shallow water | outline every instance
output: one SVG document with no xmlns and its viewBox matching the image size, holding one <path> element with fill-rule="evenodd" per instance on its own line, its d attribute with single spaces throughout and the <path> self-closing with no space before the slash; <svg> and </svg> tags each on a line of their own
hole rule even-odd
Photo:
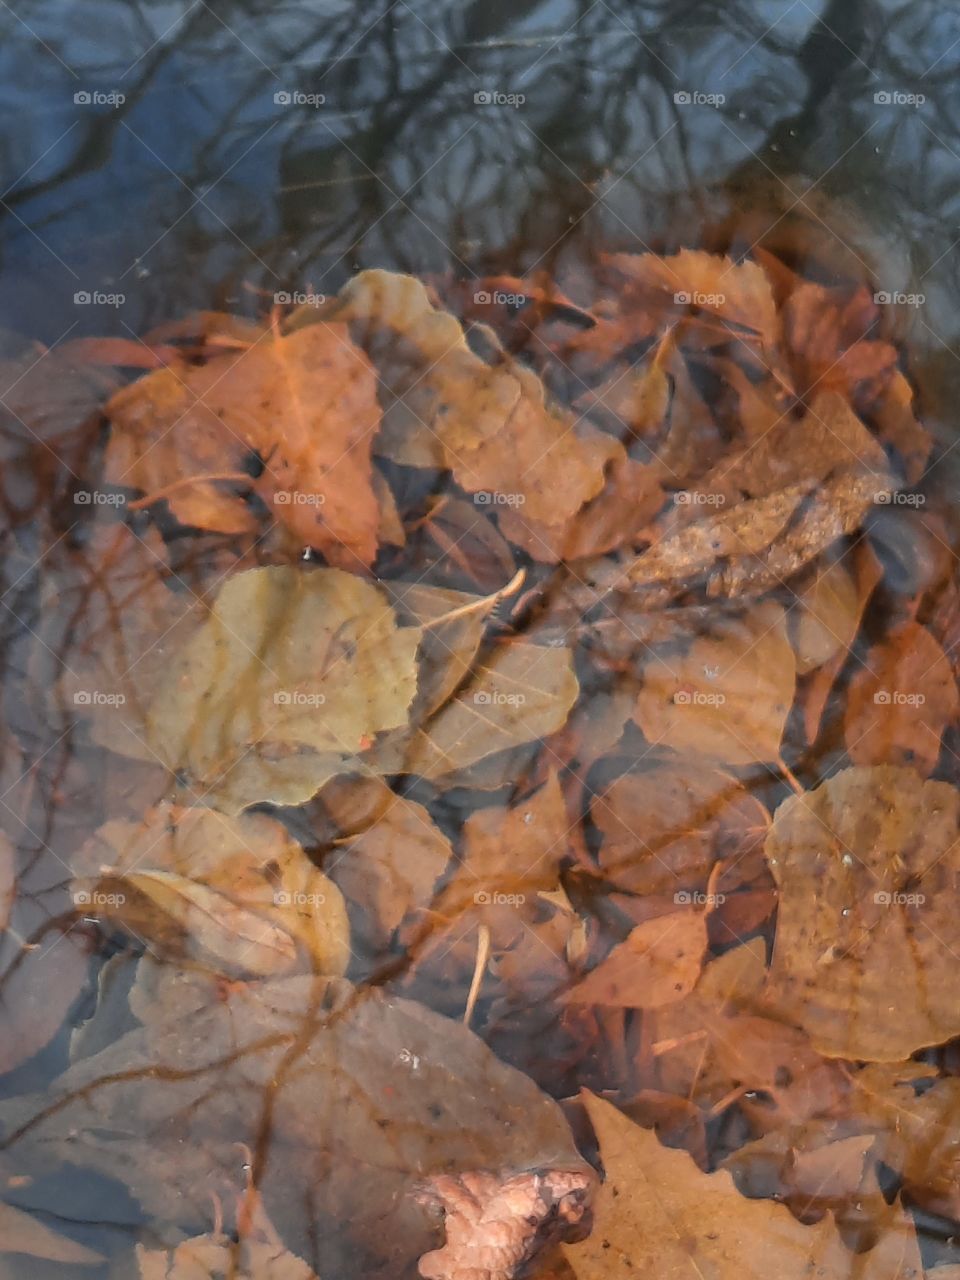
<svg viewBox="0 0 960 1280">
<path fill-rule="evenodd" d="M 591 278 L 602 250 L 670 252 L 684 246 L 744 250 L 757 243 L 892 294 L 922 295 L 921 304 L 890 307 L 888 330 L 907 351 L 927 423 L 949 453 L 926 487 L 948 529 L 955 532 L 955 407 L 960 389 L 960 4 L 916 2 L 749 3 L 408 3 L 123 3 L 118 0 L 17 0 L 0 8 L 0 102 L 4 108 L 0 356 L 13 358 L 83 336 L 133 338 L 197 308 L 260 316 L 282 295 L 335 293 L 354 272 L 371 266 L 466 281 L 497 272 Z M 47 698 L 97 587 L 97 557 L 86 549 L 95 512 L 77 507 L 75 492 L 95 485 L 103 440 L 98 420 L 48 412 L 49 435 L 23 426 L 11 385 L 1 439 L 5 759 L 0 822 L 18 851 L 22 893 L 36 904 L 19 927 L 42 938 L 50 916 L 61 919 L 70 857 L 104 819 L 149 793 L 152 781 L 91 744 Z M 142 1211 L 105 1177 L 44 1177 L 16 1202 L 59 1212 L 73 1237 L 112 1256 L 111 1277 L 132 1275 L 128 1238 Z M 115 950 L 111 990 L 125 992 L 138 948 L 78 923 L 37 990 L 60 989 L 74 1029 L 94 1008 L 97 978 Z M 936 551 L 910 508 L 876 514 L 872 533 L 895 597 L 908 598 L 926 583 Z M 528 1026 L 505 1019 L 489 1036 L 497 1050 L 559 1096 L 584 1080 L 604 1086 L 589 1064 L 537 1066 Z M 0 1081 L 0 1097 L 41 1091 L 67 1064 L 70 1027 Z M 445 1013 L 463 1010 L 470 968 L 427 975 L 403 990 Z M 394 989 L 404 977 L 402 956 L 369 943 L 350 972 Z M 179 575 L 191 585 L 215 563 L 215 551 L 173 543 Z M 452 824 L 464 799 L 419 785 L 408 793 Z M 2 1257 L 2 1280 L 62 1275 L 58 1264 Z M 324 850 L 320 814 L 288 816 L 309 849 Z M 757 790 L 769 807 L 788 793 L 781 780 L 762 779 Z M 931 1223 L 927 1247 L 939 1251 L 956 1224 Z M 813 763 L 808 782 L 824 775 L 836 755 Z M 9 935 L 2 965 L 19 951 Z"/>
</svg>

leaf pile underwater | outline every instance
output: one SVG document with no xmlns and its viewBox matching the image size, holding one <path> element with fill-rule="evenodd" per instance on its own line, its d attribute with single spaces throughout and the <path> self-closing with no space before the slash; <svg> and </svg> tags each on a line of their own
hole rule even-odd
<svg viewBox="0 0 960 1280">
<path fill-rule="evenodd" d="M 323 303 L 252 320 L 206 312 L 134 340 L 88 340 L 9 354 L 3 445 L 9 477 L 46 476 L 72 521 L 31 523 L 9 503 L 5 582 L 19 682 L 8 703 L 0 874 L 0 1280 L 68 1275 L 153 1280 L 514 1280 L 677 1275 L 949 1280 L 960 1273 L 960 1086 L 958 692 L 960 589 L 947 518 L 926 495 L 938 447 L 918 417 L 905 353 L 889 340 L 866 282 L 820 283 L 759 248 L 744 261 L 700 251 L 602 257 L 595 279 L 449 281 L 365 270 Z"/>
</svg>

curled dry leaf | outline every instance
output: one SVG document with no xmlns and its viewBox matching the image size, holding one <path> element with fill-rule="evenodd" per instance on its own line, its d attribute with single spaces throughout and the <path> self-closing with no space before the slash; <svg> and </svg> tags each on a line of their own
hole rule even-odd
<svg viewBox="0 0 960 1280">
<path fill-rule="evenodd" d="M 941 646 L 927 628 L 914 622 L 905 622 L 893 628 L 868 651 L 850 683 L 844 723 L 845 740 L 849 756 L 857 765 L 884 764 L 911 765 L 926 776 L 933 772 L 940 754 L 942 733 L 960 712 L 960 699 L 953 670 Z"/>
<path fill-rule="evenodd" d="M 783 608 L 767 601 L 742 614 L 717 617 L 709 633 L 697 637 L 682 651 L 676 646 L 660 646 L 643 668 L 643 681 L 634 716 L 648 740 L 706 760 L 736 765 L 778 760 L 783 733 L 795 692 L 795 659 L 787 638 Z"/>
<path fill-rule="evenodd" d="M 567 1003 L 593 1004 L 621 1008 L 655 1008 L 678 1001 L 691 992 L 700 974 L 707 943 L 706 917 L 704 913 L 687 909 L 656 917 L 637 926 L 623 943 L 616 946 L 606 958 L 565 996 Z"/>
<path fill-rule="evenodd" d="M 173 659 L 150 708 L 148 729 L 151 744 L 160 757 L 229 813 L 256 802 L 297 803 L 311 797 L 326 779 L 346 770 L 379 733 L 405 724 L 417 681 L 416 653 L 422 636 L 419 627 L 398 628 L 393 610 L 376 586 L 333 568 L 308 571 L 278 566 L 231 575 L 216 597 L 209 619 Z"/>
<path fill-rule="evenodd" d="M 740 1280 L 745 1276 L 776 1276 L 785 1280 L 807 1280 L 813 1274 L 824 1280 L 847 1280 L 855 1273 L 860 1280 L 921 1280 L 922 1269 L 912 1222 L 901 1210 L 892 1217 L 887 1230 L 868 1254 L 853 1255 L 844 1245 L 831 1216 L 814 1226 L 801 1225 L 784 1205 L 742 1197 L 728 1172 L 703 1173 L 686 1152 L 664 1148 L 653 1133 L 640 1128 L 606 1101 L 586 1093 L 585 1104 L 599 1141 L 606 1179 L 597 1197 L 594 1229 L 587 1241 L 564 1248 L 578 1280 L 631 1280 L 638 1275 L 663 1276 L 703 1275 L 715 1280 Z"/>
<path fill-rule="evenodd" d="M 122 390 L 106 407 L 113 429 L 106 465 L 111 480 L 165 498 L 181 522 L 224 532 L 241 532 L 257 525 L 242 500 L 224 493 L 219 482 L 204 477 L 251 470 L 250 486 L 269 504 L 272 514 L 305 544 L 320 549 L 332 563 L 351 570 L 371 565 L 376 553 L 379 509 L 372 485 L 371 447 L 380 423 L 376 376 L 366 356 L 352 342 L 344 325 L 323 323 L 281 337 L 270 331 L 245 350 L 200 364 L 160 370 Z M 251 456 L 263 463 L 259 477 L 251 463 Z"/>
<path fill-rule="evenodd" d="M 845 769 L 811 792 L 786 799 L 777 810 L 764 850 L 780 892 L 780 904 L 767 1000 L 779 1014 L 805 1028 L 818 1052 L 833 1057 L 898 1062 L 924 1046 L 941 1043 L 960 1033 L 960 998 L 950 977 L 960 943 L 954 906 L 960 872 L 957 790 L 950 784 L 925 780 L 913 769 L 878 766 Z"/>
<path fill-rule="evenodd" d="M 45 1096 L 0 1103 L 0 1128 L 8 1155 L 24 1174 L 60 1169 L 65 1161 L 124 1182 L 147 1211 L 193 1235 L 212 1229 L 213 1195 L 220 1196 L 229 1233 L 240 1165 L 239 1142 L 254 1152 L 268 1122 L 267 1157 L 254 1168 L 257 1189 L 283 1243 L 325 1279 L 357 1276 L 395 1280 L 440 1243 L 434 1226 L 414 1200 L 414 1191 L 432 1177 L 484 1169 L 504 1180 L 533 1170 L 593 1176 L 578 1155 L 561 1109 L 522 1074 L 503 1064 L 467 1029 L 407 1000 L 355 989 L 342 980 L 302 977 L 226 987 L 213 1002 L 183 1014 L 177 1007 L 71 1067 Z M 101 1208 L 106 1222 L 114 1213 L 109 1200 Z M 116 1016 L 103 1007 L 96 1017 Z"/>
<path fill-rule="evenodd" d="M 308 858 L 279 822 L 259 813 L 232 819 L 209 809 L 189 809 L 167 804 L 149 810 L 141 823 L 113 821 L 102 826 L 75 858 L 75 888 L 84 893 L 87 912 L 106 915 L 146 938 L 165 955 L 188 956 L 222 972 L 271 976 L 295 969 L 299 947 L 317 973 L 342 975 L 349 959 L 349 929 L 341 892 Z"/>
<path fill-rule="evenodd" d="M 769 819 L 764 807 L 729 774 L 681 763 L 667 763 L 636 773 L 624 774 L 591 802 L 591 819 L 603 836 L 597 860 L 604 875 L 616 888 L 642 895 L 704 890 L 712 864 L 729 853 L 743 854 L 750 846 L 758 847 Z"/>
<path fill-rule="evenodd" d="M 511 1280 L 534 1253 L 538 1240 L 552 1223 L 558 1231 L 577 1224 L 583 1216 L 593 1179 L 580 1172 L 528 1172 L 506 1180 L 483 1171 L 465 1173 L 456 1178 L 446 1175 L 433 1178 L 417 1195 L 423 1204 L 443 1206 L 447 1242 L 442 1249 L 426 1254 L 419 1262 L 419 1274 L 427 1280 Z"/>
</svg>

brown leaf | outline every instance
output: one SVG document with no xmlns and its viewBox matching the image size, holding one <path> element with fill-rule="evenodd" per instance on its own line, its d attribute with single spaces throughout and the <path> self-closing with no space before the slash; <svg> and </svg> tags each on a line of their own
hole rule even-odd
<svg viewBox="0 0 960 1280">
<path fill-rule="evenodd" d="M 0 832 L 0 931 L 6 928 L 16 891 L 16 857 L 14 848 L 6 835 Z"/>
<path fill-rule="evenodd" d="M 617 888 L 640 895 L 703 891 L 712 865 L 728 851 L 740 854 L 760 840 L 769 820 L 765 808 L 731 776 L 718 771 L 677 763 L 668 763 L 635 773 L 625 774 L 591 802 L 591 819 L 603 836 L 598 856 L 601 871 Z"/>
<path fill-rule="evenodd" d="M 225 532 L 237 532 L 257 526 L 241 499 L 223 495 L 217 483 L 203 477 L 241 470 L 252 451 L 264 462 L 261 476 L 249 483 L 270 505 L 272 514 L 305 544 L 320 549 L 330 562 L 350 569 L 370 565 L 376 553 L 379 512 L 372 486 L 371 449 L 380 420 L 375 374 L 367 358 L 351 342 L 345 326 L 325 323 L 298 330 L 286 337 L 265 336 L 245 350 L 198 365 L 161 370 L 123 389 L 107 406 L 114 432 L 106 459 L 111 480 L 166 497 L 173 513 L 184 523 Z"/>
<path fill-rule="evenodd" d="M 581 1221 L 592 1182 L 584 1173 L 525 1173 L 506 1180 L 483 1171 L 434 1177 L 417 1196 L 423 1204 L 442 1205 L 445 1216 L 446 1242 L 443 1248 L 424 1255 L 419 1262 L 419 1275 L 429 1280 L 511 1280 L 535 1250 L 538 1235 L 551 1217 L 566 1227 Z"/>
<path fill-rule="evenodd" d="M 573 431 L 573 416 L 545 403 L 543 386 L 533 372 L 506 361 L 491 366 L 470 350 L 458 321 L 448 313 L 435 309 L 424 286 L 413 277 L 372 269 L 353 277 L 320 320 L 348 323 L 354 340 L 366 351 L 377 370 L 386 405 L 377 451 L 405 465 L 449 468 L 458 484 L 469 492 L 486 494 L 492 503 L 507 499 L 522 503 L 529 519 L 557 524 L 571 517 L 603 484 L 602 468 Z"/>
<path fill-rule="evenodd" d="M 816 567 L 813 578 L 797 591 L 798 607 L 790 611 L 789 628 L 797 664 L 797 673 L 801 676 L 826 663 L 837 654 L 848 652 L 858 629 L 862 608 L 855 580 L 840 561 Z"/>
<path fill-rule="evenodd" d="M 779 757 L 782 735 L 794 695 L 795 669 L 793 652 L 786 638 L 784 612 L 779 605 L 767 601 L 740 617 L 718 617 L 710 634 L 695 638 L 683 653 L 659 648 L 643 668 L 643 682 L 634 716 L 649 740 L 712 762 L 735 764 L 774 761 Z"/>
<path fill-rule="evenodd" d="M 950 976 L 959 942 L 954 904 L 960 870 L 957 791 L 950 784 L 923 780 L 914 770 L 887 766 L 844 769 L 813 791 L 785 800 L 777 810 L 764 850 L 781 895 L 768 998 L 778 1014 L 804 1027 L 817 1050 L 826 1056 L 896 1062 L 927 1045 L 940 1043 L 960 1033 L 960 998 Z"/>
<path fill-rule="evenodd" d="M 351 904 L 360 909 L 358 924 L 362 936 L 373 951 L 384 949 L 396 929 L 411 911 L 430 905 L 435 886 L 453 856 L 450 842 L 435 825 L 428 811 L 419 803 L 393 795 L 383 786 L 383 801 L 373 822 L 338 850 L 329 864 L 330 874 Z"/>
<path fill-rule="evenodd" d="M 166 1014 L 77 1062 L 43 1095 L 0 1104 L 0 1132 L 20 1135 L 6 1152 L 24 1174 L 64 1169 L 96 1170 L 125 1183 L 147 1212 L 193 1236 L 212 1229 L 218 1195 L 229 1234 L 245 1145 L 254 1153 L 267 1116 L 269 1157 L 258 1166 L 257 1190 L 286 1247 L 309 1262 L 319 1276 L 362 1275 L 370 1280 L 392 1280 L 413 1270 L 418 1258 L 440 1243 L 436 1229 L 412 1198 L 425 1180 L 483 1169 L 505 1181 L 522 1174 L 574 1173 L 592 1183 L 593 1175 L 578 1155 L 562 1112 L 533 1082 L 502 1063 L 469 1030 L 405 999 L 354 989 L 345 981 L 304 977 L 228 986 L 209 1002 L 187 1012 L 168 1002 Z M 121 1200 L 102 1203 L 101 1222 L 129 1221 L 129 1206 Z M 106 1007 L 101 1016 L 116 1019 L 119 1010 Z"/>
<path fill-rule="evenodd" d="M 882 640 L 870 648 L 850 683 L 844 723 L 845 739 L 849 756 L 857 765 L 884 764 L 911 765 L 926 776 L 933 772 L 939 757 L 943 731 L 960 713 L 960 698 L 953 670 L 940 645 L 926 628 L 914 622 L 905 622 L 887 632 Z"/>
<path fill-rule="evenodd" d="M 652 919 L 637 926 L 621 944 L 564 997 L 568 1003 L 593 1004 L 623 1008 L 655 1008 L 680 1000 L 693 989 L 699 976 L 707 941 L 705 914 L 687 909 Z"/>
<path fill-rule="evenodd" d="M 812 1227 L 800 1225 L 785 1206 L 741 1196 L 728 1172 L 702 1173 L 687 1153 L 664 1148 L 653 1134 L 638 1127 L 610 1104 L 588 1093 L 584 1099 L 599 1140 L 606 1179 L 597 1198 L 594 1231 L 583 1244 L 565 1246 L 565 1252 L 579 1280 L 631 1280 L 637 1276 L 709 1276 L 714 1280 L 775 1276 L 780 1280 L 807 1280 L 813 1273 L 823 1280 L 847 1280 L 855 1272 L 860 1280 L 921 1280 L 920 1258 L 911 1222 L 903 1214 L 869 1254 L 855 1256 L 844 1246 L 831 1217 Z"/>
<path fill-rule="evenodd" d="M 147 812 L 142 823 L 111 821 L 101 827 L 75 858 L 75 888 L 82 896 L 82 907 L 95 916 L 102 913 L 146 937 L 166 955 L 188 955 L 222 972 L 271 976 L 295 969 L 300 945 L 316 973 L 341 974 L 349 957 L 349 931 L 341 893 L 274 819 L 258 813 L 231 819 L 209 809 L 187 809 L 165 803 Z"/>
</svg>

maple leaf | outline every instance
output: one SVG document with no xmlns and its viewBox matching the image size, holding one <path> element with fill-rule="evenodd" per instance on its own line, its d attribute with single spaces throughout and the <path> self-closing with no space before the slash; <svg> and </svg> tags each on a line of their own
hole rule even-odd
<svg viewBox="0 0 960 1280">
<path fill-rule="evenodd" d="M 901 1210 L 893 1215 L 887 1231 L 868 1254 L 855 1255 L 846 1248 L 830 1216 L 814 1226 L 801 1225 L 785 1206 L 741 1196 L 728 1172 L 703 1173 L 686 1152 L 664 1148 L 653 1133 L 640 1128 L 608 1102 L 586 1092 L 585 1106 L 598 1137 L 606 1178 L 596 1200 L 594 1230 L 585 1242 L 563 1247 L 578 1280 L 626 1280 L 640 1274 L 655 1276 L 702 1274 L 717 1280 L 756 1280 L 773 1275 L 786 1280 L 806 1280 L 813 1272 L 825 1280 L 846 1280 L 854 1272 L 864 1280 L 888 1280 L 895 1275 L 905 1280 L 922 1280 L 922 1266 L 912 1223 Z"/>
</svg>

